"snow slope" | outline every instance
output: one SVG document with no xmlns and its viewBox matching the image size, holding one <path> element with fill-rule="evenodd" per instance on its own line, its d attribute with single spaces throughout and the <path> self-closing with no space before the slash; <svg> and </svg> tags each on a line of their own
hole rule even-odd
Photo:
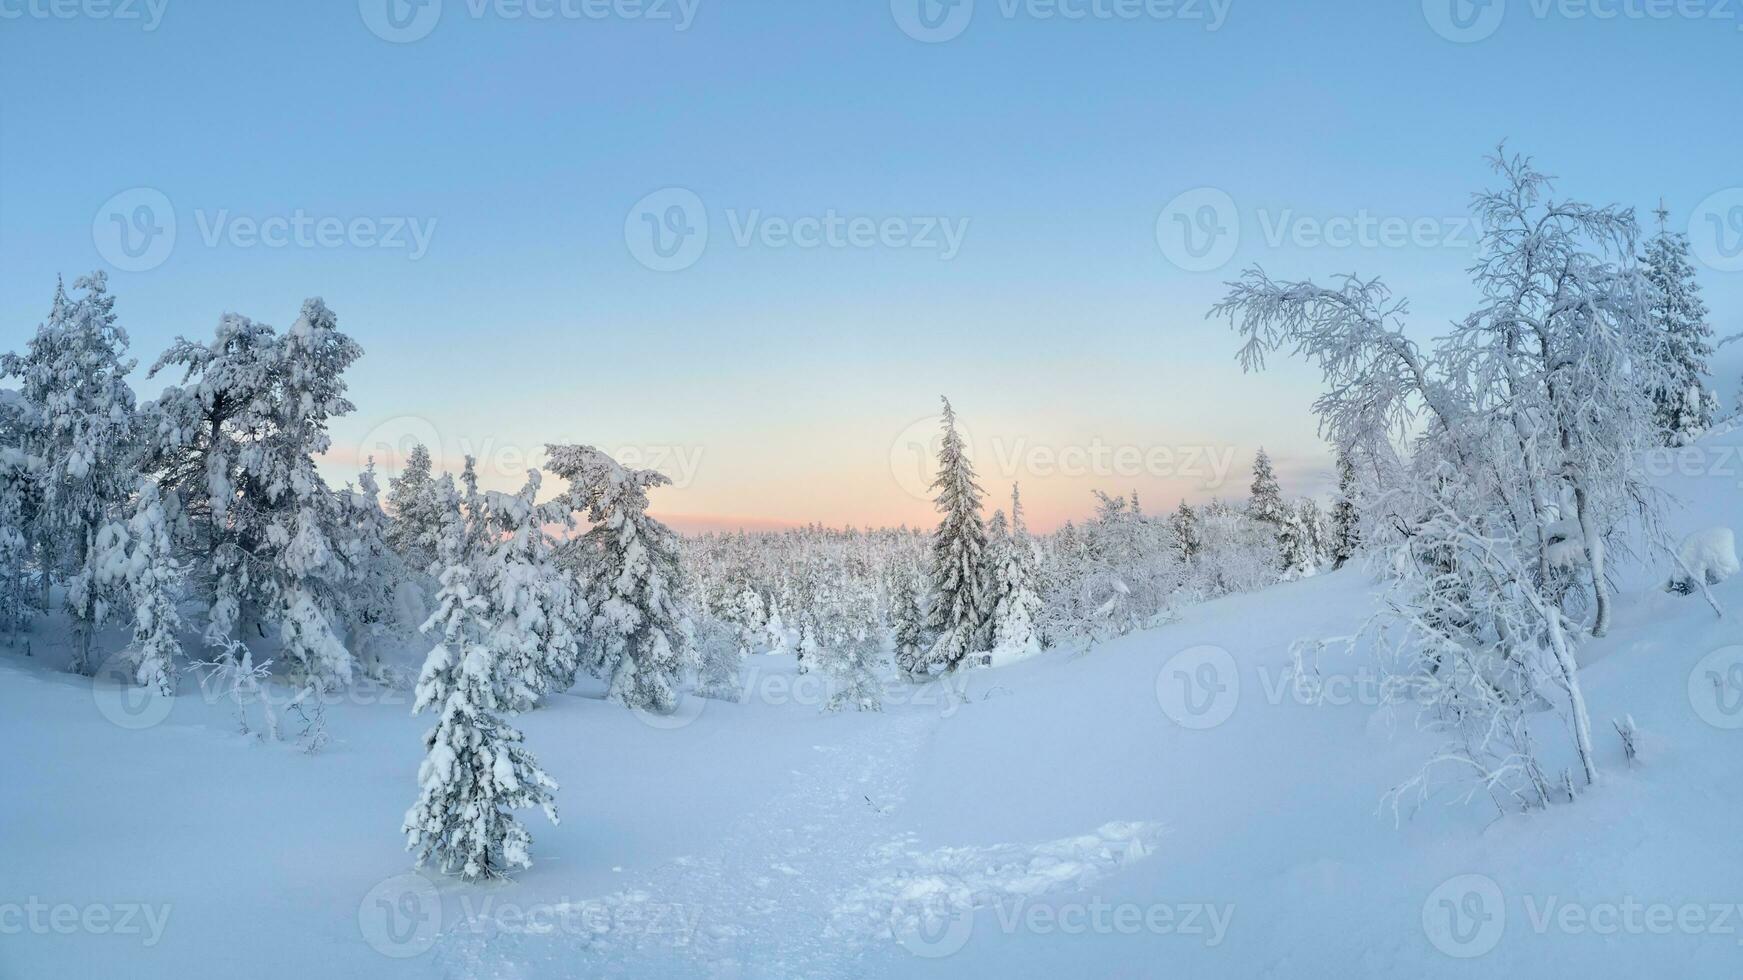
<svg viewBox="0 0 1743 980">
<path fill-rule="evenodd" d="M 535 866 L 512 882 L 480 887 L 410 876 L 398 823 L 413 799 L 423 719 L 400 692 L 358 691 L 326 711 L 333 742 L 316 754 L 238 734 L 228 705 L 202 696 L 191 678 L 163 721 L 134 731 L 116 725 L 107 687 L 55 671 L 65 641 L 0 652 L 0 977 L 292 977 L 875 976 L 1736 976 L 1743 959 L 1742 753 L 1741 667 L 1709 653 L 1743 643 L 1743 577 L 1713 590 L 1732 615 L 1720 621 L 1700 597 L 1665 594 L 1663 562 L 1627 569 L 1612 633 L 1581 651 L 1605 781 L 1574 804 L 1503 820 L 1485 799 L 1393 815 L 1381 795 L 1419 768 L 1431 741 L 1378 707 L 1368 665 L 1325 658 L 1318 698 L 1289 684 L 1290 641 L 1346 631 L 1372 607 L 1372 582 L 1353 569 L 1189 608 L 1179 621 L 1075 656 L 1055 651 L 942 688 L 902 689 L 882 714 L 819 715 L 815 676 L 795 677 L 790 657 L 754 658 L 746 703 L 690 703 L 676 719 L 650 719 L 576 693 L 518 719 L 541 763 L 561 783 L 559 828 L 529 813 Z M 1670 517 L 1672 537 L 1714 524 L 1743 525 L 1743 432 L 1706 439 L 1696 461 L 1668 467 L 1661 485 L 1683 500 Z M 1645 757 L 1630 769 L 1610 721 L 1632 714 Z M 1567 740 L 1546 728 L 1541 740 L 1559 772 Z"/>
</svg>

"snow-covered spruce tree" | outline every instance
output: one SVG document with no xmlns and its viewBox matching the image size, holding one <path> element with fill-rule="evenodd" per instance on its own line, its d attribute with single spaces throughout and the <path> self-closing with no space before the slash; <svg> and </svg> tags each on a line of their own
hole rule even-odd
<svg viewBox="0 0 1743 980">
<path fill-rule="evenodd" d="M 24 355 L 5 355 L 2 373 L 18 378 L 22 395 L 36 424 L 26 430 L 23 451 L 44 461 L 38 480 L 41 507 L 35 519 L 46 588 L 58 568 L 67 579 L 66 607 L 75 630 L 71 670 L 87 674 L 92 668 L 93 637 L 107 616 L 109 600 L 97 583 L 96 540 L 103 526 L 123 515 L 137 474 L 135 428 L 136 397 L 124 378 L 135 364 L 127 358 L 128 336 L 118 323 L 103 271 L 79 278 L 73 288 L 83 293 L 71 300 L 58 283 L 49 318 L 37 330 Z"/>
<path fill-rule="evenodd" d="M 1175 513 L 1171 516 L 1169 523 L 1176 549 L 1176 554 L 1183 565 L 1190 565 L 1202 549 L 1202 544 L 1198 516 L 1183 498 Z"/>
<path fill-rule="evenodd" d="M 771 603 L 765 626 L 767 652 L 772 655 L 784 655 L 790 648 L 789 632 L 778 607 Z"/>
<path fill-rule="evenodd" d="M 361 349 L 337 328 L 336 318 L 320 299 L 309 299 L 295 324 L 281 336 L 268 325 L 227 313 L 208 344 L 179 339 L 154 365 L 152 373 L 174 366 L 183 369 L 182 383 L 165 391 L 149 412 L 154 469 L 164 474 L 165 489 L 176 496 L 188 521 L 186 539 L 196 586 L 209 605 L 206 641 L 228 652 L 242 636 L 267 636 L 265 625 L 275 625 L 294 675 L 313 687 L 329 687 L 350 682 L 354 660 L 333 629 L 349 574 L 334 544 L 342 535 L 345 514 L 315 468 L 314 457 L 329 449 L 328 421 L 353 409 L 345 394 L 344 370 L 361 355 Z"/>
<path fill-rule="evenodd" d="M 830 695 L 823 708 L 831 712 L 850 707 L 856 710 L 881 710 L 882 698 L 880 671 L 882 665 L 881 636 L 877 629 L 874 598 L 864 582 L 840 581 L 820 590 L 814 620 L 816 647 L 811 659 L 825 677 Z"/>
<path fill-rule="evenodd" d="M 762 597 L 749 584 L 742 584 L 729 599 L 721 617 L 712 616 L 704 611 L 691 617 L 697 622 L 696 641 L 701 665 L 697 692 L 701 697 L 738 702 L 744 696 L 741 676 L 744 659 L 760 647 L 766 636 L 767 617 Z"/>
<path fill-rule="evenodd" d="M 709 699 L 737 702 L 743 697 L 741 674 L 744 651 L 741 641 L 741 634 L 737 627 L 704 611 L 697 610 L 692 613 L 691 620 L 695 625 L 694 638 L 699 664 L 696 695 Z"/>
<path fill-rule="evenodd" d="M 1356 503 L 1357 483 L 1355 467 L 1350 450 L 1340 446 L 1337 455 L 1338 489 L 1331 516 L 1329 549 L 1334 569 L 1341 568 L 1353 557 L 1360 542 L 1360 534 Z"/>
<path fill-rule="evenodd" d="M 558 787 L 524 746 L 522 734 L 502 720 L 494 639 L 501 624 L 490 617 L 488 601 L 475 593 L 465 537 L 450 525 L 438 558 L 444 564 L 437 610 L 423 628 L 439 640 L 428 655 L 417 684 L 414 714 L 429 709 L 437 711 L 437 723 L 425 736 L 426 756 L 419 769 L 420 797 L 406 815 L 402 829 L 419 866 L 432 862 L 445 873 L 457 873 L 470 880 L 501 877 L 510 869 L 530 867 L 530 835 L 512 814 L 517 809 L 539 806 L 554 825 L 559 820 L 552 797 Z"/>
<path fill-rule="evenodd" d="M 399 607 L 399 590 L 410 574 L 402 558 L 388 545 L 387 536 L 393 526 L 381 506 L 373 457 L 358 477 L 357 485 L 337 495 L 340 514 L 340 551 L 348 582 L 339 590 L 340 610 L 346 622 L 349 649 L 364 673 L 381 684 L 401 683 L 376 651 L 382 640 L 402 637 L 407 631 L 402 628 Z"/>
<path fill-rule="evenodd" d="M 569 481 L 577 510 L 584 504 L 591 528 L 575 542 L 571 566 L 588 570 L 585 599 L 592 616 L 585 638 L 584 666 L 609 683 L 609 696 L 630 707 L 665 713 L 676 708 L 681 673 L 695 667 L 695 655 L 679 599 L 684 584 L 677 537 L 668 527 L 647 515 L 648 489 L 671 483 L 667 477 L 654 471 L 627 469 L 599 450 L 585 445 L 553 445 L 548 447 L 548 469 Z"/>
<path fill-rule="evenodd" d="M 1274 473 L 1272 461 L 1262 446 L 1256 455 L 1253 466 L 1253 477 L 1248 504 L 1248 513 L 1253 519 L 1278 527 L 1284 523 L 1287 509 L 1283 499 L 1280 485 Z"/>
<path fill-rule="evenodd" d="M 919 604 L 924 588 L 915 578 L 902 578 L 897 581 L 892 602 L 891 620 L 893 633 L 895 663 L 898 670 L 910 677 L 925 675 L 926 670 L 926 655 L 929 648 L 925 638 L 925 616 Z"/>
<path fill-rule="evenodd" d="M 924 673 L 954 670 L 970 652 L 984 649 L 990 644 L 991 602 L 988 592 L 986 557 L 986 533 L 980 514 L 982 494 L 956 425 L 956 416 L 948 398 L 944 398 L 942 420 L 943 438 L 938 457 L 938 472 L 931 488 L 936 491 L 935 506 L 943 516 L 934 537 L 931 575 L 930 630 L 936 636 Z"/>
<path fill-rule="evenodd" d="M 436 552 L 442 531 L 434 500 L 435 482 L 432 476 L 432 461 L 428 449 L 420 443 L 413 446 L 400 473 L 390 478 L 386 505 L 393 519 L 386 531 L 386 541 L 411 569 L 421 574 L 428 574 L 436 561 Z"/>
<path fill-rule="evenodd" d="M 1296 508 L 1285 505 L 1276 525 L 1276 531 L 1281 563 L 1281 573 L 1286 580 L 1298 579 L 1311 573 L 1313 566 L 1311 534 L 1303 521 L 1301 512 Z"/>
<path fill-rule="evenodd" d="M 1017 487 L 1012 485 L 1012 520 L 1008 531 L 1001 530 L 990 536 L 996 543 L 992 549 L 994 572 L 994 627 L 993 648 L 995 659 L 1016 659 L 1037 653 L 1042 647 L 1039 631 L 1041 604 L 1036 585 L 1036 559 L 1034 546 L 1023 521 L 1020 496 Z M 995 524 L 1003 524 L 1003 514 L 995 514 Z"/>
<path fill-rule="evenodd" d="M 1660 343 L 1657 353 L 1663 376 L 1652 392 L 1656 422 L 1667 446 L 1686 446 L 1711 426 L 1719 401 L 1706 387 L 1705 378 L 1713 352 L 1713 331 L 1707 320 L 1708 312 L 1700 293 L 1686 235 L 1668 230 L 1669 212 L 1661 207 L 1656 213 L 1660 230 L 1647 244 L 1644 259 L 1644 275 L 1653 288 L 1649 304 L 1649 316 Z"/>
<path fill-rule="evenodd" d="M 35 607 L 36 597 L 27 577 L 27 565 L 30 553 L 29 536 L 34 489 L 41 466 L 40 458 L 26 456 L 22 450 L 13 446 L 0 446 L 0 639 L 10 642 L 17 633 L 28 626 L 30 614 Z"/>
<path fill-rule="evenodd" d="M 1315 498 L 1303 498 L 1298 505 L 1299 519 L 1305 531 L 1311 565 L 1309 570 L 1316 572 L 1330 560 L 1330 532 L 1326 517 Z"/>
<path fill-rule="evenodd" d="M 574 526 L 574 498 L 566 493 L 542 505 L 536 499 L 543 480 L 538 470 L 529 470 L 526 482 L 517 494 L 490 492 L 479 495 L 470 511 L 475 526 L 470 536 L 477 553 L 473 589 L 486 606 L 484 614 L 492 625 L 487 639 L 497 671 L 499 704 L 511 711 L 529 710 L 545 695 L 571 686 L 580 667 L 582 637 L 587 627 L 587 606 L 575 577 L 561 566 L 558 543 L 549 528 Z"/>
<path fill-rule="evenodd" d="M 730 620 L 739 631 L 739 646 L 741 658 L 758 650 L 766 640 L 769 616 L 761 595 L 747 583 L 739 590 L 733 606 Z"/>
<path fill-rule="evenodd" d="M 155 480 L 148 476 L 139 478 L 137 493 L 126 521 L 107 524 L 97 537 L 96 587 L 131 610 L 133 623 L 132 642 L 128 650 L 136 683 L 172 697 L 176 687 L 176 660 L 183 652 L 178 635 L 182 625 L 177 605 L 181 590 L 181 572 L 174 558 L 170 524 Z"/>
</svg>

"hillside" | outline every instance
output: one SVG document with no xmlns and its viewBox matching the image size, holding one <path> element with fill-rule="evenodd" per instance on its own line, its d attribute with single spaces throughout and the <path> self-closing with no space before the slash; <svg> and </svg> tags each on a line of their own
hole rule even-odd
<svg viewBox="0 0 1743 980">
<path fill-rule="evenodd" d="M 745 703 L 691 702 L 674 719 L 647 718 L 577 692 L 521 718 L 530 745 L 562 787 L 560 827 L 529 816 L 538 862 L 511 883 L 482 887 L 410 878 L 398 822 L 413 798 L 425 718 L 412 718 L 405 693 L 365 689 L 326 709 L 330 744 L 313 754 L 239 734 L 231 706 L 187 678 L 167 717 L 134 731 L 114 724 L 116 691 L 55 670 L 64 642 L 46 634 L 0 658 L 0 740 L 9 750 L 0 839 L 31 844 L 9 851 L 0 892 L 38 910 L 15 908 L 0 954 L 0 976 L 185 977 L 218 966 L 260 977 L 781 976 L 1462 976 L 1471 965 L 1445 952 L 1483 952 L 1486 975 L 1722 975 L 1738 961 L 1741 779 L 1730 716 L 1691 707 L 1691 678 L 1709 652 L 1743 643 L 1743 577 L 1714 590 L 1732 614 L 1721 622 L 1701 599 L 1662 592 L 1662 568 L 1629 568 L 1614 632 L 1582 649 L 1583 675 L 1603 756 L 1603 784 L 1574 804 L 1501 820 L 1487 800 L 1438 800 L 1395 821 L 1381 796 L 1420 766 L 1431 740 L 1378 706 L 1371 664 L 1323 660 L 1319 702 L 1290 684 L 1290 641 L 1346 631 L 1372 608 L 1373 582 L 1354 568 L 1186 609 L 1178 622 L 1074 655 L 1054 651 L 1011 667 L 973 672 L 959 689 L 911 688 L 879 714 L 820 715 L 816 687 L 785 657 L 752 657 Z M 1661 481 L 1678 499 L 1672 531 L 1743 522 L 1738 432 L 1711 437 Z M 1157 692 L 1170 671 L 1223 662 L 1202 646 L 1226 650 L 1239 681 L 1175 723 Z M 49 906 L 142 905 L 130 931 L 55 918 Z M 1628 767 L 1610 720 L 1630 713 L 1643 733 L 1641 765 Z M 1430 926 L 1460 907 L 1474 916 L 1431 938 Z"/>
</svg>

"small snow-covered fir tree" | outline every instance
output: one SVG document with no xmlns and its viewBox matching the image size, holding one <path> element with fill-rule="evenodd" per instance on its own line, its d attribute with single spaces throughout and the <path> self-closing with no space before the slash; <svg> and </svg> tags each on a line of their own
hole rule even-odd
<svg viewBox="0 0 1743 980">
<path fill-rule="evenodd" d="M 928 647 L 925 641 L 925 617 L 919 605 L 923 590 L 920 584 L 911 577 L 903 577 L 896 582 L 891 614 L 896 667 L 905 674 L 912 676 L 924 674 Z"/>
<path fill-rule="evenodd" d="M 413 446 L 400 473 L 390 479 L 386 505 L 393 518 L 385 533 L 386 541 L 410 568 L 420 573 L 428 573 L 436 560 L 436 553 L 442 531 L 435 498 L 435 481 L 432 476 L 432 462 L 428 449 L 420 443 Z"/>
<path fill-rule="evenodd" d="M 789 651 L 790 643 L 789 632 L 778 607 L 771 603 L 765 625 L 767 652 L 772 655 L 784 655 Z"/>
<path fill-rule="evenodd" d="M 696 690 L 697 695 L 708 699 L 736 702 L 742 698 L 741 671 L 744 654 L 740 630 L 734 625 L 705 613 L 690 616 L 690 621 L 696 624 L 694 641 L 700 665 Z"/>
<path fill-rule="evenodd" d="M 1190 565 L 1203 548 L 1198 517 L 1195 511 L 1182 499 L 1175 513 L 1170 517 L 1169 525 L 1173 535 L 1177 556 L 1183 565 Z"/>
<path fill-rule="evenodd" d="M 403 559 L 388 544 L 387 535 L 393 526 L 381 506 L 372 457 L 359 475 L 357 485 L 339 494 L 339 547 L 346 572 L 346 585 L 339 590 L 340 610 L 346 622 L 348 647 L 365 674 L 382 683 L 398 682 L 377 652 L 380 642 L 404 636 L 409 631 L 402 628 L 399 607 L 399 589 L 409 575 Z"/>
<path fill-rule="evenodd" d="M 1669 230 L 1669 212 L 1662 207 L 1656 213 L 1660 231 L 1647 243 L 1643 271 L 1653 290 L 1649 303 L 1649 316 L 1658 336 L 1662 378 L 1652 392 L 1655 419 L 1666 445 L 1687 446 L 1710 426 L 1719 407 L 1717 398 L 1706 388 L 1705 378 L 1714 349 L 1708 314 L 1690 257 L 1687 235 Z"/>
<path fill-rule="evenodd" d="M 936 638 L 929 656 L 928 671 L 953 671 L 970 652 L 986 648 L 990 641 L 991 608 L 986 561 L 986 531 L 980 515 L 982 490 L 975 482 L 975 473 L 956 423 L 954 410 L 946 397 L 943 401 L 942 429 L 943 437 L 938 457 L 938 471 L 931 488 L 937 491 L 935 505 L 943 516 L 934 537 L 931 580 L 930 629 Z"/>
<path fill-rule="evenodd" d="M 37 597 L 27 578 L 27 564 L 30 552 L 30 523 L 27 516 L 31 510 L 37 476 L 41 468 L 41 459 L 26 456 L 21 449 L 0 445 L 0 637 L 8 641 L 27 625 Z"/>
<path fill-rule="evenodd" d="M 874 598 L 861 582 L 842 581 L 819 591 L 819 602 L 815 618 L 815 649 L 811 658 L 825 676 L 830 694 L 823 710 L 832 712 L 851 707 L 857 710 L 881 710 L 882 688 L 879 674 L 882 664 L 881 637 L 877 630 Z M 807 629 L 806 635 L 811 637 L 813 630 Z"/>
<path fill-rule="evenodd" d="M 178 635 L 182 625 L 177 605 L 180 593 L 181 574 L 173 555 L 169 524 L 156 482 L 148 476 L 140 478 L 130 517 L 124 522 L 112 522 L 99 533 L 97 541 L 96 586 L 131 610 L 133 621 L 132 643 L 127 651 L 137 683 L 168 697 L 175 693 L 176 661 L 183 651 Z"/>
<path fill-rule="evenodd" d="M 816 659 L 821 646 L 815 612 L 809 611 L 801 616 L 798 639 L 794 646 L 796 671 L 799 675 L 808 673 L 811 665 Z"/>
<path fill-rule="evenodd" d="M 1329 549 L 1334 569 L 1343 567 L 1354 555 L 1360 541 L 1359 523 L 1355 500 L 1357 492 L 1356 472 L 1350 449 L 1341 446 L 1337 454 L 1338 488 L 1331 515 Z"/>
<path fill-rule="evenodd" d="M 1260 448 L 1255 458 L 1253 466 L 1253 476 L 1247 510 L 1253 519 L 1279 527 L 1284 523 L 1287 509 L 1283 499 L 1280 485 L 1274 473 L 1272 461 L 1264 449 Z"/>
<path fill-rule="evenodd" d="M 630 707 L 665 713 L 676 708 L 680 674 L 695 667 L 695 653 L 678 599 L 684 587 L 678 540 L 672 530 L 647 514 L 649 489 L 671 483 L 667 477 L 654 471 L 627 469 L 596 448 L 580 445 L 549 445 L 549 469 L 570 481 L 578 506 L 584 504 L 591 527 L 577 542 L 585 557 L 576 557 L 576 565 L 589 571 L 586 599 L 592 618 L 586 634 L 586 666 L 609 683 L 609 696 Z"/>
<path fill-rule="evenodd" d="M 402 829 L 420 867 L 431 862 L 445 873 L 457 873 L 470 880 L 504 876 L 509 869 L 530 867 L 530 835 L 514 816 L 513 810 L 539 806 L 554 825 L 558 820 L 552 794 L 559 788 L 524 746 L 522 734 L 501 718 L 493 637 L 500 625 L 488 616 L 489 603 L 475 592 L 463 537 L 451 530 L 442 543 L 440 559 L 444 564 L 437 610 L 423 628 L 438 638 L 418 678 L 414 714 L 434 709 L 438 721 L 425 737 L 426 756 L 419 769 L 420 798 L 407 813 Z"/>
<path fill-rule="evenodd" d="M 769 616 L 762 598 L 755 589 L 746 584 L 738 593 L 733 606 L 730 621 L 738 628 L 740 656 L 747 656 L 759 649 L 767 638 Z"/>
<path fill-rule="evenodd" d="M 995 574 L 993 590 L 995 596 L 993 649 L 997 658 L 1011 659 L 1030 655 L 1042 649 L 1039 628 L 1042 604 L 1036 588 L 1036 558 L 1034 546 L 1023 520 L 1020 495 L 1017 486 L 1012 486 L 1012 520 L 1008 531 L 991 535 L 996 544 L 993 551 Z M 995 515 L 995 524 L 1003 525 L 1002 513 Z"/>
</svg>

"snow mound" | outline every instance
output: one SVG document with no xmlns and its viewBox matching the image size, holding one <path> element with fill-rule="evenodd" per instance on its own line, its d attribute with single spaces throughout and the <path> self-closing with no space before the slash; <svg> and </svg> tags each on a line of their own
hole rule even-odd
<svg viewBox="0 0 1743 980">
<path fill-rule="evenodd" d="M 1678 555 L 1680 563 L 1686 570 L 1685 576 L 1673 577 L 1670 588 L 1677 591 L 1692 592 L 1704 585 L 1718 585 L 1739 571 L 1739 560 L 1736 552 L 1734 532 L 1728 527 L 1719 526 L 1697 531 L 1687 536 L 1680 545 Z"/>
</svg>

